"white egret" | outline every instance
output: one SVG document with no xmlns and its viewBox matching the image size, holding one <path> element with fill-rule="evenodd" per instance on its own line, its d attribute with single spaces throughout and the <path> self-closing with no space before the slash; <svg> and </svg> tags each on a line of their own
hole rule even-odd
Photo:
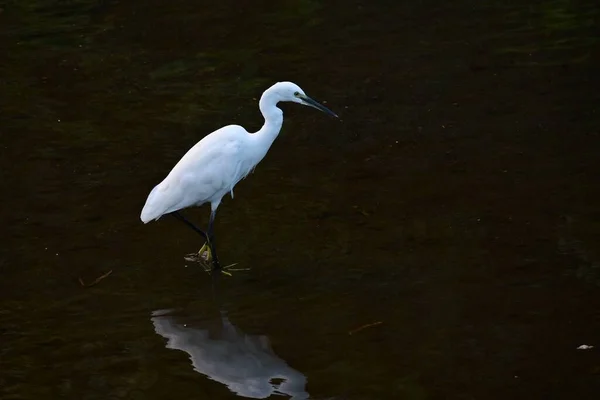
<svg viewBox="0 0 600 400">
<path fill-rule="evenodd" d="M 206 136 L 190 149 L 173 168 L 164 180 L 152 189 L 141 212 L 141 220 L 145 223 L 159 219 L 162 215 L 171 214 L 205 237 L 206 243 L 199 252 L 207 248 L 208 259 L 212 259 L 213 270 L 221 270 L 216 251 L 214 236 L 214 223 L 216 212 L 225 194 L 230 193 L 232 198 L 234 186 L 251 172 L 264 157 L 281 130 L 283 119 L 283 113 L 276 103 L 287 101 L 309 106 L 336 117 L 335 113 L 307 96 L 299 86 L 291 82 L 278 82 L 266 90 L 260 98 L 259 107 L 265 121 L 261 129 L 251 134 L 239 125 L 229 125 L 219 129 Z M 181 215 L 178 211 L 193 206 L 199 206 L 210 202 L 211 212 L 207 232 L 202 231 Z"/>
</svg>

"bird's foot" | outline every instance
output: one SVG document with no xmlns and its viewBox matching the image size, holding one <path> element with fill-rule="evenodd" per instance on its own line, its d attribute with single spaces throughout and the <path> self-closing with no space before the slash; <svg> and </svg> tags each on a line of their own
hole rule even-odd
<svg viewBox="0 0 600 400">
<path fill-rule="evenodd" d="M 207 264 L 211 262 L 212 258 L 210 248 L 206 242 L 197 253 L 191 253 L 185 256 L 184 258 L 186 261 L 202 263 L 206 263 Z"/>
<path fill-rule="evenodd" d="M 228 276 L 232 276 L 232 271 L 246 271 L 251 269 L 249 268 L 232 268 L 239 263 L 235 263 L 222 267 L 215 265 L 210 249 L 210 248 L 206 242 L 197 253 L 192 253 L 185 256 L 184 259 L 191 262 L 197 262 L 206 272 L 210 274 L 213 272 L 218 271 Z"/>
<path fill-rule="evenodd" d="M 201 266 L 208 274 L 212 274 L 214 272 L 219 273 L 219 272 L 223 274 L 229 276 L 233 276 L 232 272 L 239 271 L 247 271 L 251 268 L 233 268 L 239 263 L 235 263 L 222 267 L 217 267 L 212 263 L 202 262 L 198 262 Z"/>
<path fill-rule="evenodd" d="M 223 267 L 215 268 L 207 265 L 204 267 L 206 272 L 211 273 L 215 271 L 216 271 L 228 276 L 233 276 L 232 272 L 239 271 L 248 271 L 251 269 L 249 268 L 231 268 L 237 265 L 239 263 L 234 263 Z"/>
</svg>

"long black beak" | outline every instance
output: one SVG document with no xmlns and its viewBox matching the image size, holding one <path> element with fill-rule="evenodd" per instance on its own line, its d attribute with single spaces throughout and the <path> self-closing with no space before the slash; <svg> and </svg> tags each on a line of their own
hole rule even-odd
<svg viewBox="0 0 600 400">
<path fill-rule="evenodd" d="M 327 108 L 311 98 L 307 96 L 302 94 L 298 94 L 297 97 L 301 99 L 303 102 L 303 104 L 310 106 L 319 110 L 334 117 L 339 118 L 336 114 Z"/>
</svg>

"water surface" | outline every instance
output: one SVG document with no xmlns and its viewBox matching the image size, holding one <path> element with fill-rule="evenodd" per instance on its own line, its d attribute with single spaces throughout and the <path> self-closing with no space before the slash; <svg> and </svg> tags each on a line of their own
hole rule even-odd
<svg viewBox="0 0 600 400">
<path fill-rule="evenodd" d="M 600 390 L 600 263 L 599 108 L 598 7 L 590 0 L 451 2 L 427 0 L 360 2 L 294 0 L 279 2 L 190 1 L 35 0 L 26 2 L 6 1 L 0 7 L 0 105 L 3 244 L 0 254 L 0 399 L 234 399 L 284 395 L 296 399 L 593 399 Z M 194 233 L 169 218 L 144 226 L 138 215 L 149 191 L 196 141 L 220 126 L 237 122 L 253 132 L 263 123 L 256 105 L 262 91 L 278 80 L 291 80 L 339 114 L 341 122 L 308 108 L 284 104 L 284 129 L 266 158 L 221 206 L 216 227 L 222 261 L 250 269 L 213 282 L 199 267 L 182 258 L 202 245 Z M 206 225 L 209 207 L 186 212 L 197 223 Z M 113 272 L 93 287 L 83 288 L 79 281 L 90 282 L 109 271 Z M 582 344 L 597 346 L 589 350 L 576 350 Z"/>
</svg>

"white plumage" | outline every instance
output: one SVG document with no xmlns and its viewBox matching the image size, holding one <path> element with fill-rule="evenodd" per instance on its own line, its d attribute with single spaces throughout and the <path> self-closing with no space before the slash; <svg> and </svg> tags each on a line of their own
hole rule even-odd
<svg viewBox="0 0 600 400">
<path fill-rule="evenodd" d="M 163 215 L 192 206 L 199 206 L 207 202 L 211 203 L 211 211 L 216 211 L 224 195 L 229 192 L 233 195 L 234 186 L 242 179 L 249 174 L 264 157 L 279 133 L 283 122 L 283 112 L 275 105 L 280 101 L 290 101 L 315 107 L 325 112 L 335 115 L 330 111 L 309 98 L 299 86 L 290 82 L 279 82 L 265 91 L 261 97 L 259 107 L 266 121 L 263 126 L 257 133 L 250 133 L 238 125 L 228 125 L 213 132 L 202 139 L 185 154 L 164 180 L 151 191 L 141 212 L 141 220 L 145 223 L 159 218 Z"/>
<path fill-rule="evenodd" d="M 212 230 L 216 211 L 224 195 L 230 193 L 233 198 L 233 190 L 236 184 L 251 172 L 264 157 L 279 133 L 283 122 L 283 111 L 276 106 L 279 101 L 288 101 L 310 106 L 337 117 L 334 113 L 307 96 L 299 86 L 291 82 L 278 82 L 264 92 L 259 102 L 259 107 L 265 121 L 261 129 L 255 133 L 250 133 L 238 125 L 228 125 L 213 132 L 202 139 L 186 153 L 170 172 L 164 180 L 151 191 L 142 210 L 140 217 L 145 224 L 162 216 L 171 213 L 205 236 L 213 256 L 214 269 L 220 268 L 216 256 Z M 176 212 L 192 206 L 199 206 L 207 202 L 211 204 L 211 215 L 207 234 L 200 230 Z"/>
<path fill-rule="evenodd" d="M 207 202 L 211 203 L 212 209 L 216 210 L 223 196 L 229 191 L 233 198 L 233 189 L 236 184 L 247 175 L 260 160 L 256 145 L 255 135 L 249 134 L 242 126 L 232 125 L 220 129 L 207 136 L 190 149 L 176 165 L 164 180 L 152 190 L 141 213 L 141 220 L 145 223 L 157 219 L 166 214 L 192 206 L 199 206 Z"/>
</svg>

